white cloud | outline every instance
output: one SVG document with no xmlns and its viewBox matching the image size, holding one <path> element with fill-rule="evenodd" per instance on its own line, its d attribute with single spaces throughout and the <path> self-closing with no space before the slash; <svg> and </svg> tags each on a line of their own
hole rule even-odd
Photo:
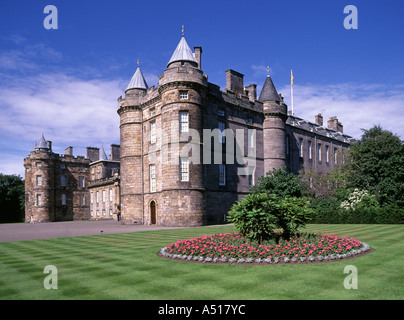
<svg viewBox="0 0 404 320">
<path fill-rule="evenodd" d="M 2 137 L 0 155 L 2 159 L 0 171 L 8 174 L 15 173 L 21 173 L 23 158 L 27 156 L 34 144 L 35 139 L 39 140 L 43 129 L 45 138 L 52 141 L 54 152 L 63 153 L 67 145 L 75 148 L 74 155 L 85 155 L 85 148 L 90 145 L 99 147 L 103 144 L 108 154 L 109 145 L 113 143 L 119 144 L 119 117 L 117 113 L 117 99 L 123 92 L 124 84 L 119 80 L 84 80 L 62 74 L 41 74 L 25 78 L 19 78 L 19 82 L 13 82 L 10 86 L 4 85 L 0 88 L 0 111 L 2 115 L 0 119 L 0 136 Z M 16 164 L 17 154 L 18 152 L 20 159 Z"/>
<path fill-rule="evenodd" d="M 404 86 L 399 84 L 392 87 L 388 87 L 380 84 L 365 84 L 343 83 L 342 84 L 326 85 L 294 85 L 294 111 L 295 115 L 310 121 L 314 122 L 314 116 L 319 113 L 323 114 L 325 126 L 329 117 L 333 116 L 337 116 L 344 126 L 344 132 L 359 139 L 362 134 L 362 129 L 369 129 L 375 125 L 381 125 L 383 129 L 388 130 L 398 135 L 404 140 L 404 129 L 402 125 L 404 122 L 404 114 L 402 111 L 404 107 Z M 290 86 L 284 86 L 277 91 L 284 92 L 285 101 L 291 111 L 290 96 Z"/>
</svg>

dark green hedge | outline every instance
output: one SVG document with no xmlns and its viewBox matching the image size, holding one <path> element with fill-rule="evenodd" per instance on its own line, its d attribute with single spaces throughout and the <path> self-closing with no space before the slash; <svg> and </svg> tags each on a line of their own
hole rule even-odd
<svg viewBox="0 0 404 320">
<path fill-rule="evenodd" d="M 341 209 L 339 207 L 335 202 L 324 200 L 323 201 L 317 200 L 312 205 L 314 212 L 312 218 L 311 223 L 322 224 L 404 224 L 404 208 L 401 208 L 395 204 L 382 207 L 376 209 L 372 208 L 360 209 L 353 211 Z"/>
</svg>

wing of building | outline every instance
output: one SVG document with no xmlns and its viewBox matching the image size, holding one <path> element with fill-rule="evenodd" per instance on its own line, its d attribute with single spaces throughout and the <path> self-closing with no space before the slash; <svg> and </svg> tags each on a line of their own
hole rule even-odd
<svg viewBox="0 0 404 320">
<path fill-rule="evenodd" d="M 324 127 L 322 114 L 316 115 L 313 122 L 292 115 L 275 87 L 271 75 L 267 75 L 258 98 L 256 84 L 244 85 L 244 75 L 231 69 L 225 72 L 226 86 L 224 90 L 209 81 L 201 65 L 202 47 L 195 47 L 193 52 L 183 35 L 157 84 L 149 87 L 139 66 L 130 80 L 123 96 L 119 97 L 117 111 L 120 118 L 120 145 L 111 145 L 111 156 L 107 156 L 103 148 L 87 148 L 87 155 L 74 157 L 72 147 L 68 147 L 64 155 L 55 154 L 43 135 L 23 163 L 26 169 L 26 223 L 33 218 L 36 222 L 87 219 L 115 219 L 127 224 L 155 224 L 169 226 L 194 226 L 223 223 L 226 214 L 234 202 L 242 198 L 261 176 L 272 169 L 285 167 L 296 175 L 301 169 L 325 172 L 341 161 L 340 152 L 348 148 L 355 139 L 343 133 L 343 127 L 336 117 L 331 117 Z"/>
</svg>

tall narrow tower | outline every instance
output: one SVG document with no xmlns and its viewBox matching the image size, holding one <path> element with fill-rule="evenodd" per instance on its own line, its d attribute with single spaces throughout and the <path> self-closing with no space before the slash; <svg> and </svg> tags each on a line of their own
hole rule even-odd
<svg viewBox="0 0 404 320">
<path fill-rule="evenodd" d="M 201 69 L 200 60 L 201 48 L 197 47 L 197 59 L 185 40 L 184 33 L 181 38 L 171 58 L 163 75 L 160 79 L 158 88 L 161 96 L 161 129 L 164 133 L 170 156 L 170 161 L 160 164 L 165 178 L 161 185 L 160 208 L 160 223 L 167 225 L 201 225 L 205 223 L 204 210 L 204 204 L 203 165 L 201 160 L 202 154 L 191 154 L 196 150 L 200 149 L 202 141 L 191 141 L 192 132 L 197 133 L 198 138 L 203 136 L 203 112 L 207 87 L 207 80 Z M 180 152 L 185 145 L 189 145 L 194 143 L 196 148 L 189 152 Z M 174 147 L 178 143 L 178 149 Z"/>
<path fill-rule="evenodd" d="M 120 157 L 121 183 L 121 211 L 122 223 L 128 224 L 137 223 L 143 224 L 143 156 L 142 139 L 143 135 L 142 126 L 142 101 L 146 93 L 148 86 L 139 67 L 139 62 L 138 67 L 130 81 L 125 93 L 125 97 L 118 98 L 118 113 L 120 117 L 120 137 L 121 153 Z"/>
<path fill-rule="evenodd" d="M 269 73 L 269 67 L 268 69 L 268 74 L 262 90 L 258 100 L 263 102 L 264 124 L 263 123 L 264 139 L 264 167 L 265 173 L 274 169 L 279 169 L 286 165 L 286 131 L 287 109 L 287 105 L 284 103 L 276 90 Z"/>
<path fill-rule="evenodd" d="M 32 217 L 35 222 L 48 222 L 55 221 L 55 205 L 54 166 L 55 166 L 51 148 L 51 142 L 46 140 L 42 132 L 42 134 L 39 143 L 35 145 L 28 157 L 24 159 L 25 175 L 25 188 L 26 192 L 25 197 L 25 221 L 30 222 Z"/>
</svg>

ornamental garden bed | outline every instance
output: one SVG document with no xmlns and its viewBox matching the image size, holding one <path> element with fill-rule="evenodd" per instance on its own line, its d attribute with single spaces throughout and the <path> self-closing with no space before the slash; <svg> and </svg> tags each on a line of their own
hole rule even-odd
<svg viewBox="0 0 404 320">
<path fill-rule="evenodd" d="M 228 263 L 241 264 L 255 264 L 259 265 L 278 264 L 300 264 L 330 262 L 357 257 L 372 252 L 368 244 L 355 238 L 343 237 L 336 235 L 303 233 L 292 237 L 288 240 L 284 240 L 279 237 L 262 242 L 261 244 L 255 241 L 251 241 L 239 233 L 226 233 L 222 234 L 207 235 L 178 241 L 170 244 L 161 249 L 157 256 L 166 258 L 197 263 L 230 264 Z"/>
</svg>

